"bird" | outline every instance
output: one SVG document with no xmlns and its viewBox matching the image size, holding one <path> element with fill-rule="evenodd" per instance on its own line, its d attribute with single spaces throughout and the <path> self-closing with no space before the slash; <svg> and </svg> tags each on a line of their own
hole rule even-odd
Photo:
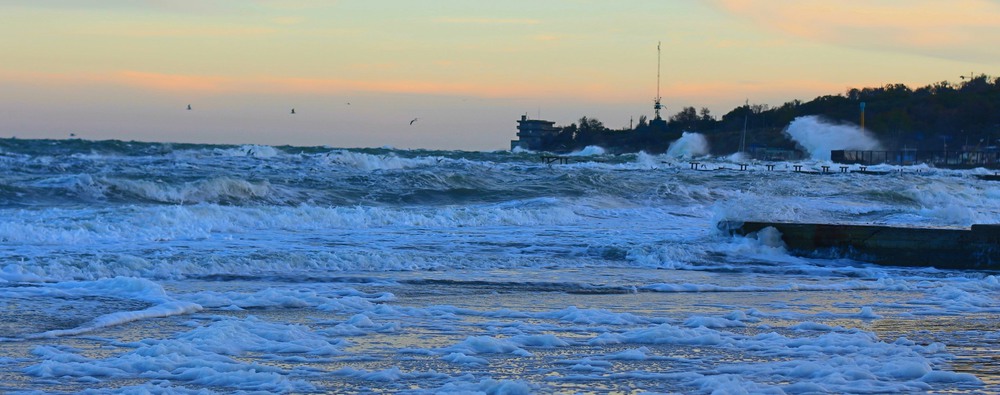
<svg viewBox="0 0 1000 395">
<path fill-rule="evenodd" d="M 192 107 L 189 103 L 187 106 L 187 110 L 192 110 Z"/>
<path fill-rule="evenodd" d="M 296 109 L 292 108 L 290 114 L 296 114 L 295 110 Z"/>
<path fill-rule="evenodd" d="M 415 118 L 408 123 L 411 125 L 419 119 L 420 118 Z"/>
</svg>

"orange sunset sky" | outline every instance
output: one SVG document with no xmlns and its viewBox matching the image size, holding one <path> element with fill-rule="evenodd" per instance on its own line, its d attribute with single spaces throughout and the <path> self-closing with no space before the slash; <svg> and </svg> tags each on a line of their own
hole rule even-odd
<svg viewBox="0 0 1000 395">
<path fill-rule="evenodd" d="M 643 115 L 650 117 L 657 88 L 657 42 L 662 42 L 661 93 L 668 117 L 684 106 L 707 107 L 718 117 L 745 102 L 778 105 L 791 100 L 845 92 L 849 88 L 901 83 L 916 87 L 975 74 L 997 75 L 1000 53 L 1000 1 L 980 0 L 706 0 L 508 0 L 500 1 L 442 0 L 106 0 L 0 0 L 0 137 L 67 138 L 71 132 L 81 138 L 176 142 L 488 150 L 507 149 L 522 113 L 568 125 L 582 116 L 595 117 L 616 129 Z"/>
</svg>

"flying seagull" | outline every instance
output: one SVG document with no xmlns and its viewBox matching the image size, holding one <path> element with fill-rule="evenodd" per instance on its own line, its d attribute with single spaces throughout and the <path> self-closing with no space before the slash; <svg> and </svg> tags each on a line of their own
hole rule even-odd
<svg viewBox="0 0 1000 395">
<path fill-rule="evenodd" d="M 408 123 L 411 125 L 419 119 L 420 118 L 415 118 Z"/>
</svg>

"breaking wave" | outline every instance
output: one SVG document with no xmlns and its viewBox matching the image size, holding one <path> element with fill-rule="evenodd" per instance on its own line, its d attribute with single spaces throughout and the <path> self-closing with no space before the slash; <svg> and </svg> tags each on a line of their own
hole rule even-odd
<svg viewBox="0 0 1000 395">
<path fill-rule="evenodd" d="M 816 116 L 807 116 L 797 118 L 790 123 L 785 132 L 791 138 L 809 154 L 811 159 L 822 160 L 830 160 L 831 150 L 877 150 L 881 149 L 880 143 L 868 132 L 856 126 L 843 124 L 839 125 L 826 122 Z"/>
</svg>

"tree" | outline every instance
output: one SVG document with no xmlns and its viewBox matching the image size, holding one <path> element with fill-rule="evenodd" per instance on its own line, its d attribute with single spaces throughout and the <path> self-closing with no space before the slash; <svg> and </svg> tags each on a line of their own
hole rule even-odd
<svg viewBox="0 0 1000 395">
<path fill-rule="evenodd" d="M 601 132 L 606 130 L 606 128 L 602 122 L 595 118 L 588 118 L 585 116 L 580 118 L 579 122 L 580 124 L 579 128 L 581 132 Z"/>
<path fill-rule="evenodd" d="M 698 123 L 700 119 L 695 108 L 690 106 L 684 108 L 676 114 L 670 117 L 669 124 L 671 128 L 678 128 L 682 130 L 693 131 L 698 129 Z"/>
<path fill-rule="evenodd" d="M 748 144 L 762 144 L 771 147 L 792 148 L 796 145 L 782 132 L 795 118 L 812 115 L 819 116 L 830 122 L 859 125 L 860 121 L 860 102 L 866 102 L 865 128 L 879 139 L 886 148 L 904 147 L 925 150 L 941 150 L 944 139 L 949 139 L 949 147 L 959 147 L 967 142 L 969 146 L 992 145 L 1000 139 L 1000 77 L 966 76 L 960 84 L 944 81 L 913 89 L 903 84 L 894 83 L 873 87 L 851 88 L 840 94 L 821 96 L 809 101 L 794 100 L 775 107 L 766 104 L 742 105 L 716 119 L 707 108 L 684 107 L 667 122 L 651 121 L 642 115 L 634 131 L 611 132 L 597 119 L 582 117 L 578 125 L 568 128 L 556 140 L 564 144 L 571 135 L 573 148 L 589 145 L 599 145 L 622 152 L 644 150 L 648 152 L 664 149 L 684 131 L 696 131 L 709 137 L 715 155 L 731 153 L 738 148 L 746 120 Z"/>
<path fill-rule="evenodd" d="M 648 121 L 646 116 L 645 115 L 641 115 L 638 120 L 637 124 L 636 129 L 640 129 L 648 127 Z"/>
</svg>

